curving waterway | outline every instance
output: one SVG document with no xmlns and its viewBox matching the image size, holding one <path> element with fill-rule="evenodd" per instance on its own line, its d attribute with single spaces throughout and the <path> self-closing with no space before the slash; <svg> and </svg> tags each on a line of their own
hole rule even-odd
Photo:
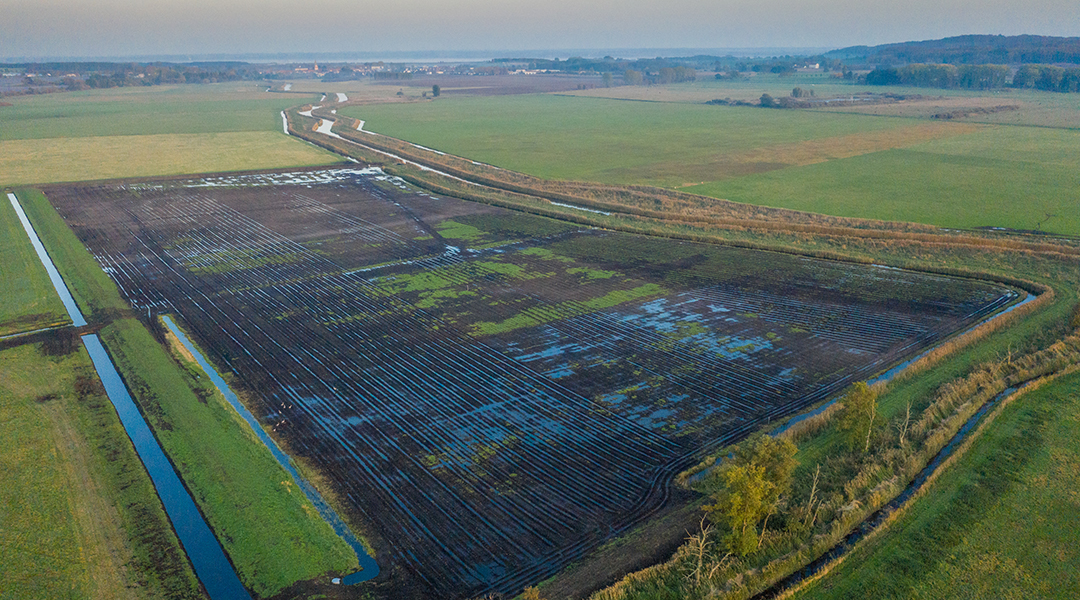
<svg viewBox="0 0 1080 600">
<path fill-rule="evenodd" d="M 96 335 L 90 334 L 81 337 L 107 394 L 150 477 L 182 546 L 190 561 L 198 578 L 212 600 L 251 600 L 251 596 L 241 583 L 233 567 L 135 404 L 113 363 Z M 14 194 L 8 193 L 8 197 L 66 309 L 74 325 L 80 327 L 87 323 Z"/>
</svg>

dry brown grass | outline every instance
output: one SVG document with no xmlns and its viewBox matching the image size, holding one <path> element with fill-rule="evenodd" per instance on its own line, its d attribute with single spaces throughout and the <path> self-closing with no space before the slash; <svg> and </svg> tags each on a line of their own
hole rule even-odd
<svg viewBox="0 0 1080 600">
<path fill-rule="evenodd" d="M 978 125 L 945 123 L 921 123 L 911 126 L 803 141 L 795 143 L 761 147 L 747 152 L 717 158 L 707 164 L 703 173 L 708 175 L 710 181 L 722 180 L 747 174 L 795 166 L 802 166 L 892 149 L 907 147 L 915 144 L 978 131 Z M 657 163 L 646 168 L 650 170 L 677 172 L 683 170 L 678 163 Z M 687 184 L 696 185 L 705 181 L 700 181 Z"/>
</svg>

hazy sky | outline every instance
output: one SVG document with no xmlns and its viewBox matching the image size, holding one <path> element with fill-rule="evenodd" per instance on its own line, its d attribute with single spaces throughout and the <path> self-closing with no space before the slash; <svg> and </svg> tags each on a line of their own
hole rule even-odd
<svg viewBox="0 0 1080 600">
<path fill-rule="evenodd" d="M 0 0 L 0 58 L 235 53 L 443 50 L 510 50 L 576 48 L 674 48 L 833 47 L 927 39 L 972 33 L 1080 36 L 1080 8 L 1075 0 L 530 0 L 395 0 L 379 2 L 353 0 Z"/>
</svg>

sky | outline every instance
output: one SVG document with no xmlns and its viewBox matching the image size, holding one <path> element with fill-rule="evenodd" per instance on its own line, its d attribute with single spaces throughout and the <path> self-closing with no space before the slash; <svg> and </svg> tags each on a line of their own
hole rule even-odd
<svg viewBox="0 0 1080 600">
<path fill-rule="evenodd" d="M 273 53 L 489 50 L 498 51 L 573 48 L 835 48 L 929 39 L 968 34 L 1080 36 L 1080 11 L 1075 0 L 532 0 L 398 0 L 378 2 L 359 0 L 0 0 L 0 59 Z"/>
</svg>

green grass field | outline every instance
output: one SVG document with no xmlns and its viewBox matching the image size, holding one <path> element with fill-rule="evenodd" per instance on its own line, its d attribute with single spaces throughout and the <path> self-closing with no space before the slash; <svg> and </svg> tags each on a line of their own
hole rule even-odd
<svg viewBox="0 0 1080 600">
<path fill-rule="evenodd" d="M 193 134 L 169 134 L 0 141 L 0 185 L 21 185 L 106 179 L 178 175 L 182 174 L 281 168 L 339 163 L 338 157 L 326 151 L 274 132 L 264 131 Z"/>
<path fill-rule="evenodd" d="M 980 131 L 898 149 L 883 151 L 822 163 L 796 167 L 686 188 L 690 192 L 737 201 L 842 216 L 858 216 L 883 220 L 914 221 L 956 228 L 991 226 L 1045 231 L 1080 236 L 1080 151 L 1080 131 L 1018 127 L 990 127 Z"/>
<path fill-rule="evenodd" d="M 99 136 L 214 133 L 252 131 L 281 131 L 280 111 L 303 102 L 318 99 L 319 95 L 305 95 L 265 93 L 266 86 L 252 82 L 235 83 L 114 88 L 65 93 L 25 96 L 7 99 L 13 106 L 0 107 L 0 140 L 94 137 Z"/>
<path fill-rule="evenodd" d="M 820 80 L 822 93 L 838 93 L 850 87 L 819 77 L 759 78 L 735 82 L 704 81 L 668 86 L 610 88 L 582 92 L 593 97 L 557 95 L 446 98 L 431 102 L 347 107 L 340 112 L 366 121 L 365 129 L 517 171 L 548 178 L 673 187 L 716 198 L 842 216 L 917 222 L 956 228 L 994 226 L 1080 236 L 1080 221 L 1073 214 L 1080 203 L 1077 169 L 1080 131 L 1062 128 L 943 122 L 932 120 L 916 105 L 882 105 L 896 116 L 829 110 L 784 110 L 702 105 L 703 98 L 760 94 L 762 87 L 775 92 Z M 967 119 L 1032 124 L 1055 122 L 1067 124 L 1080 115 L 1080 104 L 1062 94 L 1019 92 L 1000 98 L 959 91 L 874 88 L 878 90 L 939 95 L 942 106 L 1021 102 L 1025 109 Z M 605 98 L 622 94 L 629 99 Z"/>
<path fill-rule="evenodd" d="M 1080 551 L 1076 543 L 1080 521 L 1080 442 L 1074 432 L 1080 422 L 1080 375 L 1074 374 L 1029 393 L 1008 406 L 966 455 L 944 474 L 923 497 L 883 535 L 866 544 L 829 573 L 797 594 L 797 598 L 955 598 L 959 592 L 968 597 L 1030 598 L 1069 598 L 1080 588 Z"/>
<path fill-rule="evenodd" d="M 105 89 L 12 98 L 12 106 L 0 107 L 0 185 L 28 184 L 305 166 L 338 162 L 337 156 L 282 134 L 281 110 L 319 96 L 265 93 L 265 87 L 246 82 L 240 83 Z"/>
<path fill-rule="evenodd" d="M 0 459 L 4 483 L 0 488 L 0 598 L 18 600 L 66 598 L 203 598 L 199 584 L 166 517 L 149 478 L 95 376 L 89 357 L 76 340 L 68 349 L 29 344 L 0 352 Z"/>
<path fill-rule="evenodd" d="M 0 295 L 0 336 L 37 329 L 64 322 L 69 322 L 66 312 L 17 217 L 6 195 L 0 193 L 0 282 L 8 282 L 4 293 Z"/>
<path fill-rule="evenodd" d="M 348 107 L 340 113 L 367 121 L 365 129 L 541 177 L 625 184 L 642 183 L 671 187 L 785 165 L 796 159 L 784 153 L 798 143 L 897 130 L 911 125 L 904 120 L 790 111 L 777 111 L 684 104 L 668 104 L 544 95 L 445 98 L 435 102 Z M 771 156 L 746 156 L 763 148 L 776 148 Z"/>
</svg>

